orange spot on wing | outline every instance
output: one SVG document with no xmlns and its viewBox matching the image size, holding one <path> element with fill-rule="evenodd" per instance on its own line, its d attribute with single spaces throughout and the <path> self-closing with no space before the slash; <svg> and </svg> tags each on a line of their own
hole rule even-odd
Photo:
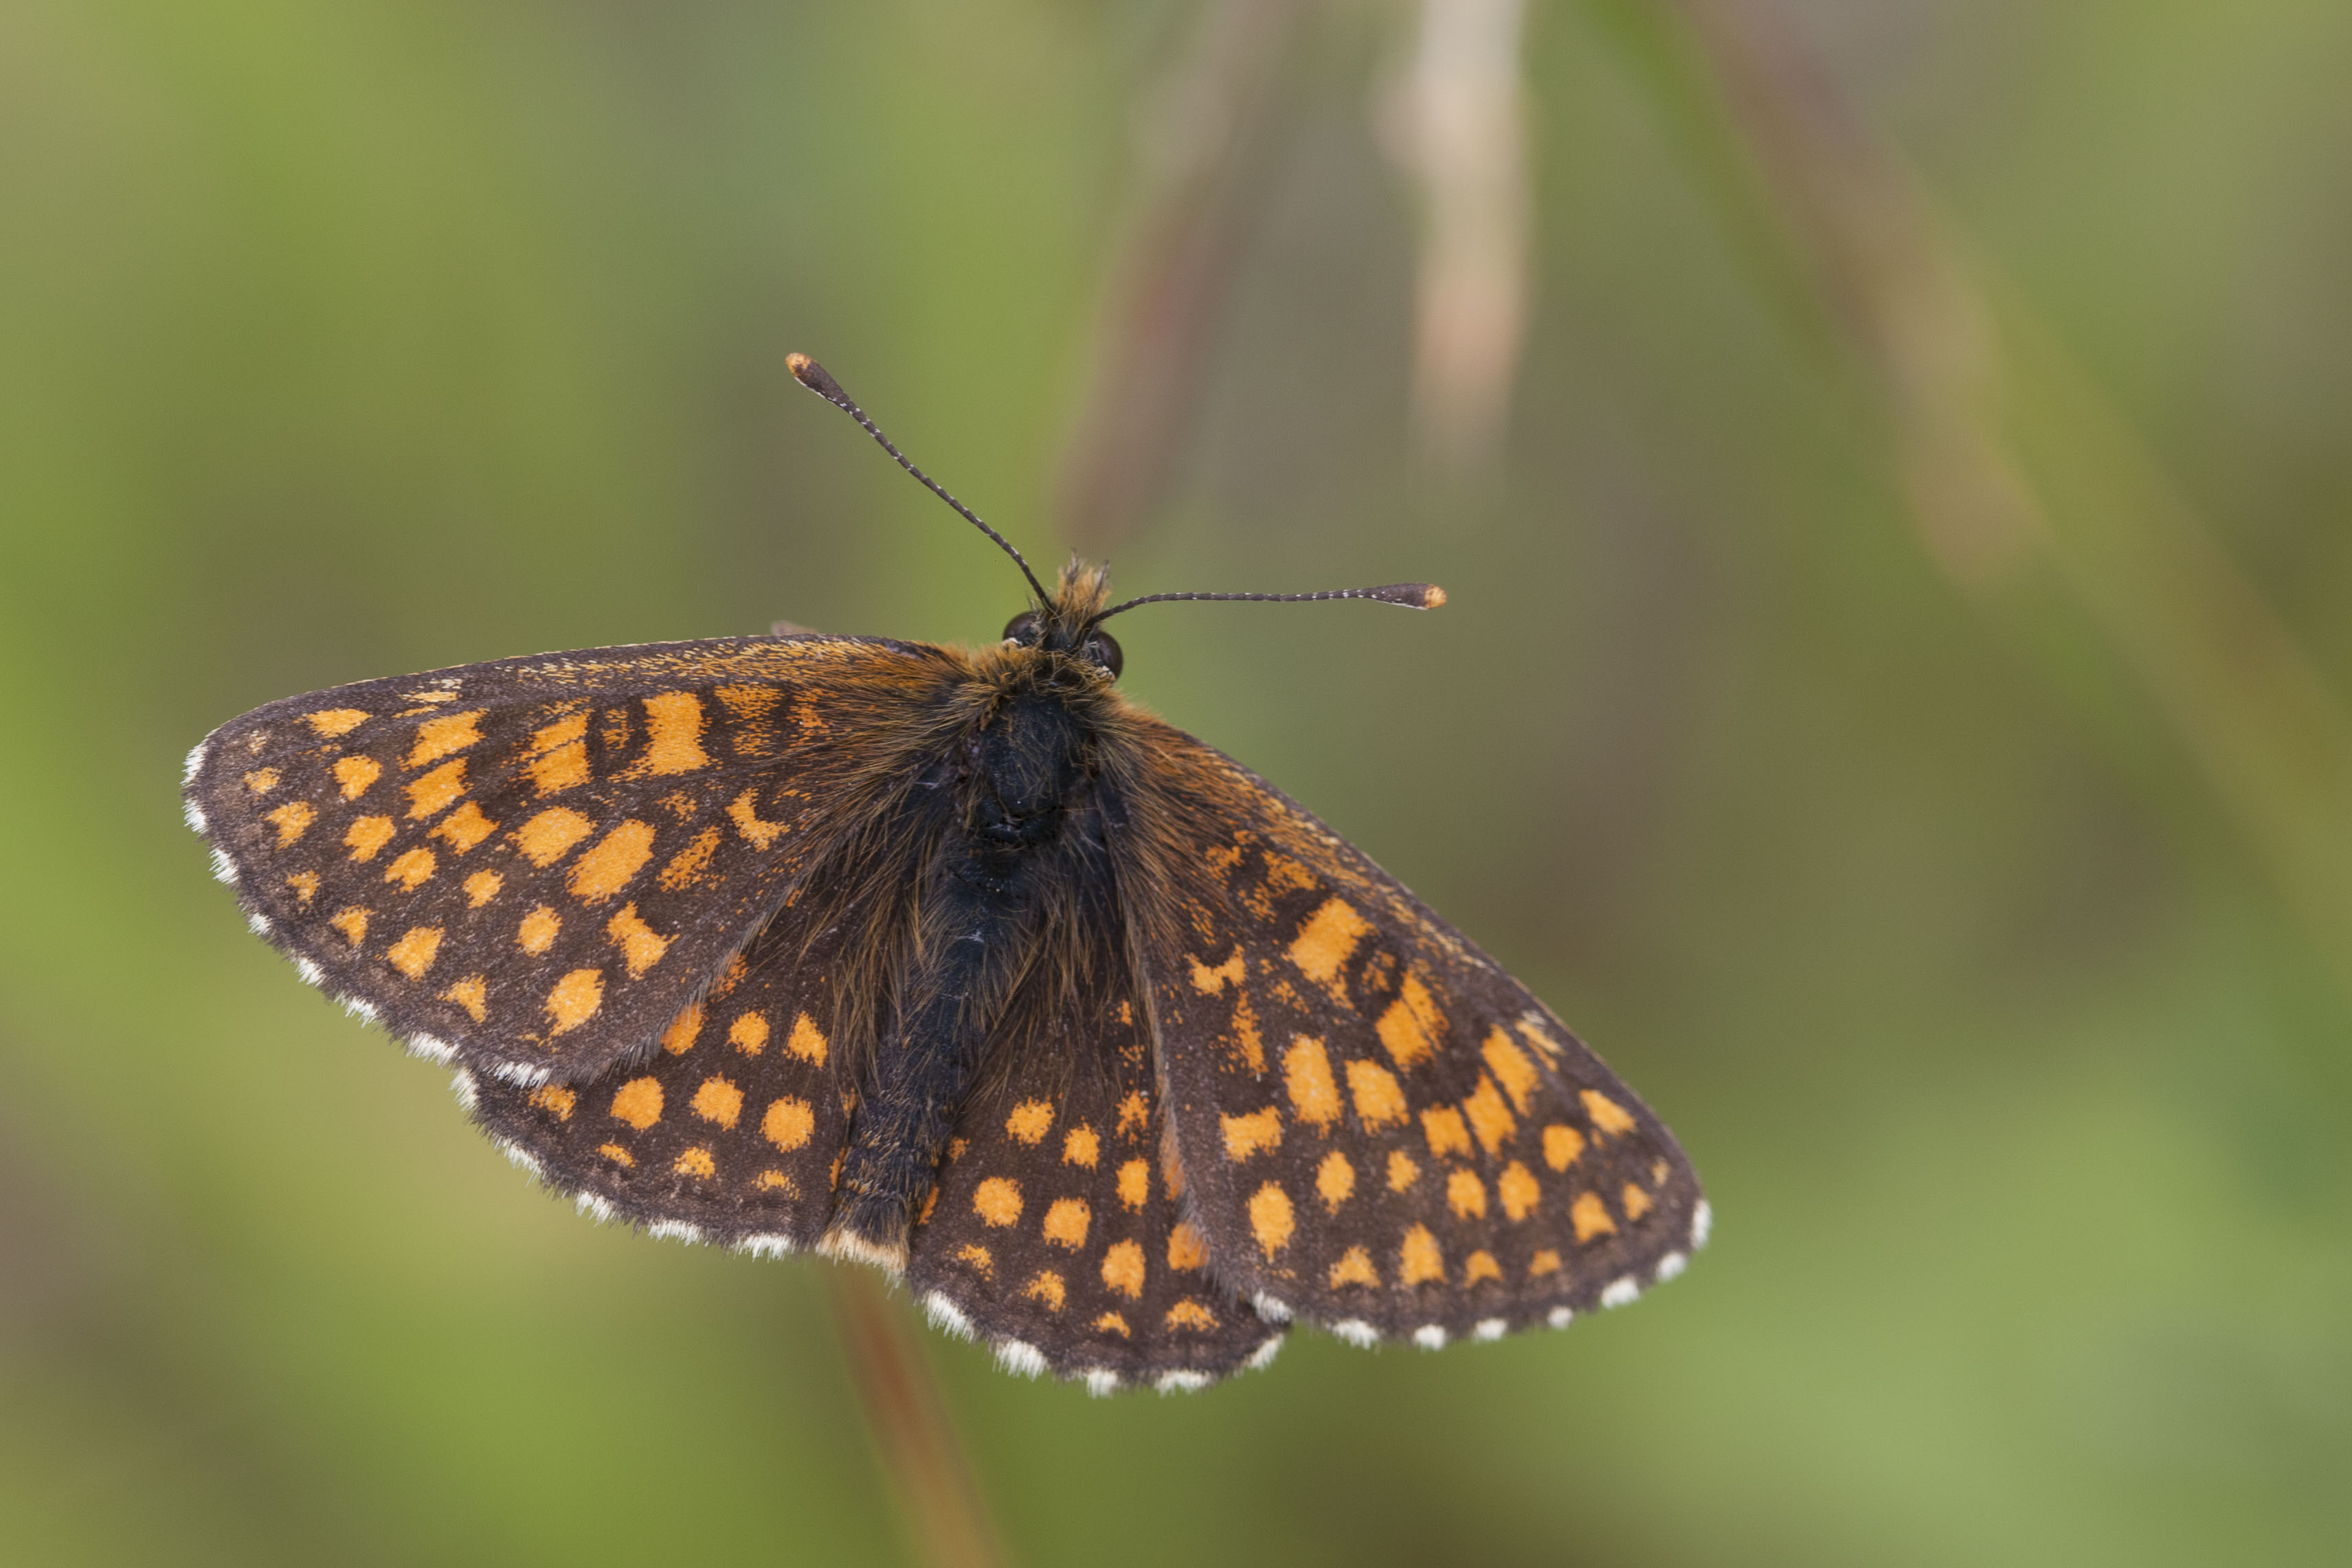
<svg viewBox="0 0 2352 1568">
<path fill-rule="evenodd" d="M 1406 1121 L 1408 1106 L 1396 1077 L 1376 1063 L 1360 1059 L 1349 1061 L 1345 1067 L 1350 1093 L 1358 1117 L 1368 1131 Z"/>
<path fill-rule="evenodd" d="M 820 1031 L 809 1015 L 803 1012 L 797 1015 L 793 1026 L 786 1041 L 785 1049 L 790 1055 L 817 1066 L 823 1066 L 827 1059 L 828 1045 L 825 1036 Z"/>
<path fill-rule="evenodd" d="M 625 1083 L 614 1094 L 609 1108 L 609 1114 L 641 1131 L 649 1128 L 660 1120 L 664 1107 L 664 1092 L 658 1080 L 651 1077 L 642 1077 Z"/>
<path fill-rule="evenodd" d="M 388 864 L 383 877 L 384 882 L 400 884 L 404 890 L 413 891 L 433 875 L 437 863 L 434 851 L 418 846 L 405 851 Z"/>
<path fill-rule="evenodd" d="M 1540 1198 L 1540 1187 L 1538 1180 L 1524 1163 L 1514 1161 L 1504 1169 L 1497 1182 L 1497 1192 L 1506 1215 L 1513 1222 L 1520 1221 L 1536 1209 Z"/>
<path fill-rule="evenodd" d="M 551 988 L 543 1006 L 551 1020 L 550 1036 L 561 1035 L 590 1020 L 601 1006 L 603 985 L 601 970 L 583 967 L 565 973 Z"/>
<path fill-rule="evenodd" d="M 661 958 L 674 939 L 656 933 L 636 913 L 636 906 L 631 902 L 608 921 L 606 929 L 609 937 L 621 950 L 626 967 L 632 978 L 640 977 Z"/>
<path fill-rule="evenodd" d="M 316 808 L 307 802 L 294 800 L 266 814 L 265 819 L 277 828 L 278 836 L 277 848 L 285 848 L 299 839 L 316 817 Z"/>
<path fill-rule="evenodd" d="M 1042 1141 L 1051 1125 L 1054 1116 L 1054 1108 L 1045 1100 L 1033 1100 L 1022 1102 L 1013 1109 L 1005 1124 L 1007 1135 L 1024 1145 L 1034 1146 Z"/>
<path fill-rule="evenodd" d="M 1562 1266 L 1560 1256 L 1556 1249 L 1546 1248 L 1535 1251 L 1528 1267 L 1529 1279 L 1540 1278 L 1559 1271 Z"/>
<path fill-rule="evenodd" d="M 1539 1073 L 1534 1063 L 1497 1026 L 1490 1032 L 1483 1047 L 1483 1054 L 1495 1079 L 1509 1096 L 1513 1106 L 1519 1114 L 1526 1114 L 1529 1099 L 1540 1083 Z"/>
<path fill-rule="evenodd" d="M 658 885 L 667 891 L 677 891 L 697 883 L 722 840 L 722 835 L 716 826 L 706 826 L 661 869 L 656 878 Z"/>
<path fill-rule="evenodd" d="M 809 1142 L 814 1131 L 814 1109 L 807 1100 L 787 1096 L 775 1100 L 763 1115 L 761 1128 L 762 1135 L 780 1151 L 790 1152 L 802 1148 Z"/>
<path fill-rule="evenodd" d="M 1099 1157 L 1099 1140 L 1091 1127 L 1082 1125 L 1070 1131 L 1066 1137 L 1062 1157 L 1065 1163 L 1092 1170 L 1097 1164 Z"/>
<path fill-rule="evenodd" d="M 797 1198 L 800 1194 L 798 1184 L 786 1173 L 773 1169 L 765 1169 L 761 1172 L 753 1184 L 761 1190 L 779 1191 L 788 1197 Z"/>
<path fill-rule="evenodd" d="M 1216 1316 L 1206 1305 L 1192 1298 L 1185 1298 L 1173 1304 L 1164 1315 L 1164 1322 L 1169 1329 L 1204 1331 L 1214 1329 L 1217 1325 Z"/>
<path fill-rule="evenodd" d="M 244 773 L 243 782 L 250 792 L 257 795 L 266 794 L 274 789 L 281 781 L 281 776 L 278 769 L 266 767 Z"/>
<path fill-rule="evenodd" d="M 650 824 L 633 818 L 624 820 L 579 858 L 570 873 L 569 885 L 574 895 L 584 900 L 598 901 L 614 895 L 638 873 L 651 858 L 656 830 Z"/>
<path fill-rule="evenodd" d="M 386 960 L 394 967 L 413 981 L 420 979 L 435 960 L 444 934 L 440 927 L 419 926 L 412 928 L 386 952 Z"/>
<path fill-rule="evenodd" d="M 1229 1161 L 1237 1163 L 1260 1152 L 1272 1150 L 1280 1144 L 1282 1133 L 1279 1113 L 1274 1107 L 1268 1106 L 1256 1112 L 1240 1116 L 1226 1115 L 1222 1118 L 1225 1154 Z"/>
<path fill-rule="evenodd" d="M 1295 1231 L 1294 1210 L 1286 1193 L 1276 1184 L 1267 1181 L 1254 1194 L 1248 1202 L 1247 1210 L 1253 1233 L 1266 1258 L 1270 1259 L 1289 1242 Z"/>
<path fill-rule="evenodd" d="M 496 871 L 483 870 L 470 875 L 462 886 L 468 898 L 469 908 L 479 909 L 499 892 L 503 885 L 503 878 Z"/>
<path fill-rule="evenodd" d="M 530 1104 L 556 1115 L 559 1121 L 569 1121 L 576 1107 L 577 1096 L 573 1089 L 560 1085 L 547 1084 L 535 1089 L 530 1096 Z"/>
<path fill-rule="evenodd" d="M 730 1026 L 727 1038 L 740 1053 L 756 1057 L 763 1050 L 771 1034 L 771 1027 L 764 1015 L 756 1011 L 740 1014 Z"/>
<path fill-rule="evenodd" d="M 1653 1200 L 1639 1185 L 1629 1182 L 1623 1185 L 1621 1195 L 1623 1210 L 1629 1222 L 1637 1221 L 1654 1206 Z"/>
<path fill-rule="evenodd" d="M 1402 1192 L 1409 1189 L 1416 1182 L 1420 1173 L 1417 1164 L 1401 1150 L 1391 1150 L 1387 1162 L 1387 1179 L 1390 1189 L 1394 1192 Z"/>
<path fill-rule="evenodd" d="M 1485 1279 L 1501 1280 L 1504 1276 L 1499 1264 L 1490 1252 L 1483 1250 L 1473 1251 L 1465 1260 L 1464 1280 L 1465 1287 Z"/>
<path fill-rule="evenodd" d="M 740 834 L 757 848 L 763 851 L 771 847 L 774 841 L 787 830 L 789 824 L 761 819 L 756 813 L 757 789 L 743 790 L 729 805 L 728 814 Z"/>
<path fill-rule="evenodd" d="M 957 1255 L 957 1260 L 977 1270 L 984 1276 L 992 1276 L 992 1258 L 988 1248 L 973 1244 L 967 1244 L 960 1249 Z"/>
<path fill-rule="evenodd" d="M 1468 1156 L 1473 1146 L 1461 1112 L 1451 1107 L 1439 1107 L 1423 1110 L 1421 1117 L 1428 1147 L 1433 1156 L 1443 1156 L 1450 1152 Z"/>
<path fill-rule="evenodd" d="M 1241 949 L 1237 947 L 1223 964 L 1212 968 L 1195 959 L 1191 961 L 1192 983 L 1195 990 L 1206 994 L 1219 994 L 1229 983 L 1237 986 L 1245 979 L 1245 963 Z"/>
<path fill-rule="evenodd" d="M 1123 1316 L 1117 1312 L 1105 1312 L 1093 1321 L 1092 1326 L 1097 1331 L 1115 1333 L 1123 1339 L 1131 1337 L 1131 1330 Z"/>
<path fill-rule="evenodd" d="M 1449 1206 L 1456 1217 L 1466 1219 L 1483 1217 L 1486 1208 L 1486 1197 L 1484 1184 L 1477 1173 L 1466 1169 L 1456 1169 L 1449 1173 L 1447 1184 L 1447 1199 Z"/>
<path fill-rule="evenodd" d="M 542 904 L 527 913 L 518 924 L 517 944 L 526 952 L 535 956 L 545 954 L 551 947 L 561 929 L 561 919 L 551 908 Z"/>
<path fill-rule="evenodd" d="M 1150 1165 L 1145 1160 L 1130 1160 L 1120 1166 L 1118 1177 L 1118 1191 L 1122 1205 L 1131 1210 L 1140 1210 L 1148 1200 L 1150 1183 Z"/>
<path fill-rule="evenodd" d="M 1579 1158 L 1585 1146 L 1585 1141 L 1581 1133 L 1570 1126 L 1555 1123 L 1546 1127 L 1543 1135 L 1544 1158 L 1548 1165 L 1556 1172 L 1564 1171 Z"/>
<path fill-rule="evenodd" d="M 1597 1193 L 1588 1191 L 1579 1194 L 1571 1204 L 1570 1215 L 1577 1242 L 1588 1242 L 1596 1236 L 1615 1234 L 1618 1228 Z"/>
<path fill-rule="evenodd" d="M 699 1085 L 689 1107 L 698 1117 L 730 1130 L 735 1127 L 739 1120 L 744 1098 L 740 1089 L 724 1078 L 714 1076 L 707 1079 Z"/>
<path fill-rule="evenodd" d="M 1066 1300 L 1066 1285 L 1061 1276 L 1053 1270 L 1044 1270 L 1035 1275 L 1023 1292 L 1024 1298 L 1041 1302 L 1051 1311 L 1060 1311 Z"/>
<path fill-rule="evenodd" d="M 543 869 L 561 858 L 594 829 L 591 820 L 580 813 L 567 808 L 557 807 L 541 811 L 521 825 L 512 836 L 521 855 Z"/>
<path fill-rule="evenodd" d="M 1119 1104 L 1117 1131 L 1120 1135 L 1130 1138 L 1140 1137 L 1148 1131 L 1150 1121 L 1150 1104 L 1139 1090 L 1126 1096 Z"/>
<path fill-rule="evenodd" d="M 441 994 L 441 999 L 457 1005 L 478 1024 L 485 1022 L 487 997 L 485 975 L 477 974 L 459 981 Z"/>
<path fill-rule="evenodd" d="M 1348 1247 L 1328 1272 L 1328 1285 L 1335 1289 L 1346 1284 L 1376 1287 L 1381 1283 L 1378 1273 L 1366 1248 L 1360 1246 Z"/>
<path fill-rule="evenodd" d="M 1047 1241 L 1076 1250 L 1083 1247 L 1090 1226 L 1090 1207 L 1083 1199 L 1066 1197 L 1055 1200 L 1050 1206 L 1043 1222 L 1042 1234 Z"/>
<path fill-rule="evenodd" d="M 320 879 L 316 872 L 309 871 L 289 873 L 284 879 L 287 885 L 294 890 L 299 905 L 305 908 L 316 894 L 320 884 Z"/>
<path fill-rule="evenodd" d="M 1146 1259 L 1141 1247 L 1134 1240 L 1122 1240 L 1108 1247 L 1100 1268 L 1100 1277 L 1107 1287 L 1133 1300 L 1139 1299 L 1144 1286 L 1146 1272 Z"/>
<path fill-rule="evenodd" d="M 495 832 L 497 824 L 487 817 L 476 802 L 469 800 L 429 831 L 428 836 L 443 839 L 462 856 Z"/>
<path fill-rule="evenodd" d="M 537 794 L 542 797 L 591 781 L 585 742 L 588 716 L 584 710 L 562 718 L 535 731 L 525 750 L 525 765 L 532 778 Z"/>
<path fill-rule="evenodd" d="M 990 1177 L 981 1182 L 974 1190 L 972 1204 L 975 1213 L 989 1226 L 998 1227 L 1010 1226 L 1017 1222 L 1024 1204 L 1018 1184 L 1007 1177 Z"/>
<path fill-rule="evenodd" d="M 1384 1047 L 1400 1068 L 1408 1069 L 1432 1056 L 1446 1027 L 1444 1017 L 1419 976 L 1408 971 L 1398 995 L 1382 1013 L 1375 1026 Z"/>
<path fill-rule="evenodd" d="M 1399 1284 L 1407 1287 L 1421 1283 L 1443 1280 L 1445 1273 L 1441 1248 L 1433 1233 L 1425 1226 L 1415 1224 L 1405 1232 L 1400 1248 Z"/>
<path fill-rule="evenodd" d="M 667 775 L 693 771 L 709 765 L 709 760 L 699 741 L 706 719 L 701 699 L 689 691 L 656 694 L 642 700 L 647 721 L 648 740 L 646 750 L 628 771 L 631 777 Z"/>
<path fill-rule="evenodd" d="M 347 830 L 343 842 L 352 851 L 350 858 L 357 863 L 369 860 L 393 838 L 396 828 L 389 816 L 371 816 L 355 819 Z"/>
<path fill-rule="evenodd" d="M 1602 1135 L 1631 1132 L 1634 1122 L 1623 1107 L 1598 1089 L 1589 1089 L 1577 1097 L 1585 1102 L 1585 1114 L 1592 1118 L 1592 1130 Z"/>
<path fill-rule="evenodd" d="M 731 722 L 730 743 L 738 757 L 767 758 L 775 755 L 775 736 L 769 717 L 782 695 L 777 688 L 763 686 L 729 686 L 718 688 L 716 694 L 728 710 Z"/>
<path fill-rule="evenodd" d="M 714 1156 L 707 1147 L 694 1146 L 682 1151 L 673 1163 L 672 1170 L 677 1174 L 706 1179 L 715 1175 L 717 1167 Z"/>
<path fill-rule="evenodd" d="M 1482 1075 L 1477 1089 L 1461 1103 L 1470 1125 L 1480 1144 L 1491 1157 L 1513 1133 L 1516 1123 L 1491 1078 Z"/>
<path fill-rule="evenodd" d="M 699 1004 L 695 1004 L 682 1010 L 660 1036 L 660 1047 L 672 1056 L 681 1055 L 694 1045 L 705 1017 L 704 1007 Z"/>
<path fill-rule="evenodd" d="M 370 918 L 370 911 L 364 908 L 350 907 L 341 910 L 328 921 L 329 925 L 341 933 L 353 947 L 357 947 L 364 938 Z"/>
<path fill-rule="evenodd" d="M 459 758 L 443 764 L 402 786 L 410 800 L 409 818 L 423 821 L 453 805 L 465 792 L 466 760 Z"/>
<path fill-rule="evenodd" d="M 1167 1247 L 1167 1261 L 1171 1269 L 1188 1270 L 1200 1268 L 1205 1259 L 1205 1246 L 1198 1230 L 1188 1221 L 1180 1221 L 1170 1231 Z"/>
<path fill-rule="evenodd" d="M 1317 1190 L 1325 1202 L 1328 1209 L 1333 1212 L 1353 1194 L 1356 1174 L 1351 1163 L 1344 1153 L 1335 1150 L 1326 1155 L 1318 1167 Z"/>
<path fill-rule="evenodd" d="M 428 719 L 417 724 L 415 742 L 404 763 L 406 768 L 416 768 L 439 760 L 479 742 L 478 722 L 484 712 L 477 710 Z"/>
<path fill-rule="evenodd" d="M 352 755 L 338 759 L 331 769 L 344 800 L 353 800 L 365 792 L 383 773 L 382 765 L 373 758 Z"/>
<path fill-rule="evenodd" d="M 1634 1119 L 1612 1100 L 1597 1090 L 1586 1089 L 1580 1092 L 1581 1101 L 1596 1131 L 1604 1135 L 1619 1135 L 1633 1131 L 1636 1125 Z"/>
<path fill-rule="evenodd" d="M 1341 1115 L 1341 1101 L 1325 1047 L 1321 1040 L 1297 1036 L 1284 1057 L 1286 1091 L 1297 1116 L 1319 1131 L 1327 1128 Z"/>
<path fill-rule="evenodd" d="M 1373 929 L 1350 905 L 1334 896 L 1306 919 L 1288 952 L 1293 963 L 1309 979 L 1329 990 L 1337 1000 L 1345 1001 L 1345 985 L 1340 972 L 1364 935 Z"/>
<path fill-rule="evenodd" d="M 608 1142 L 599 1146 L 597 1152 L 604 1157 L 612 1160 L 625 1168 L 633 1168 L 635 1164 L 634 1157 L 620 1144 Z"/>
<path fill-rule="evenodd" d="M 319 737 L 331 739 L 341 736 L 367 721 L 372 716 L 360 710 L 338 709 L 315 712 L 306 716 L 306 721 Z"/>
</svg>

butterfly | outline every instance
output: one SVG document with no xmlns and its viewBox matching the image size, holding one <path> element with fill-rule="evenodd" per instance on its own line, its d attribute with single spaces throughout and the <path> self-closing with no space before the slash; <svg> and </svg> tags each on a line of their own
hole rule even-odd
<svg viewBox="0 0 2352 1568">
<path fill-rule="evenodd" d="M 810 1248 L 897 1274 L 940 1325 L 986 1341 L 1008 1368 L 1116 1387 L 1192 1388 L 1270 1358 L 1295 1321 L 1360 1344 L 1487 1339 L 1624 1302 L 1681 1271 L 1710 1225 L 1699 1182 L 1666 1127 L 1538 999 L 1362 854 L 1255 773 L 1124 699 L 1109 616 L 1158 600 L 1360 598 L 1425 609 L 1444 601 L 1428 584 L 1298 595 L 1154 595 L 1111 605 L 1106 572 L 1073 559 L 1049 591 L 1009 542 L 904 458 L 818 364 L 794 354 L 790 368 L 1019 563 L 1034 597 L 995 645 L 974 649 L 804 631 L 541 655 L 346 686 L 268 704 L 215 731 L 188 758 L 184 804 L 251 923 L 313 984 L 455 1073 L 460 1102 L 509 1157 L 598 1217 L 767 1256 Z"/>
</svg>

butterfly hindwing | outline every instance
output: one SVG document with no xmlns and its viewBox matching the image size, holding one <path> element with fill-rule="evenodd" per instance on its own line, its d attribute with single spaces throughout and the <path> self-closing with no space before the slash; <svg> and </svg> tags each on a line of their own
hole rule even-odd
<svg viewBox="0 0 2352 1568">
<path fill-rule="evenodd" d="M 1699 1184 L 1677 1144 L 1647 1107 L 1520 984 L 1353 847 L 1255 775 L 1181 732 L 1152 724 L 1139 821 L 1180 824 L 1189 853 L 1160 855 L 1157 877 L 1135 879 L 1159 905 L 1138 912 L 1178 1148 L 1213 1268 L 1231 1285 L 1356 1339 L 1486 1337 L 1619 1302 L 1679 1270 L 1707 1223 Z"/>
<path fill-rule="evenodd" d="M 829 1026 L 836 1007 L 830 984 L 841 932 L 821 927 L 822 913 L 805 903 L 782 910 L 745 952 L 730 961 L 705 996 L 676 1016 L 644 1059 L 623 1059 L 588 1081 L 525 1086 L 492 1077 L 473 1081 L 474 1113 L 486 1131 L 548 1183 L 603 1215 L 718 1244 L 771 1252 L 813 1246 L 824 1230 L 847 1124 Z"/>
<path fill-rule="evenodd" d="M 530 1079 L 586 1077 L 654 1038 L 760 927 L 824 836 L 828 814 L 855 810 L 874 757 L 866 738 L 897 731 L 939 690 L 944 668 L 935 651 L 873 639 L 800 637 L 734 638 L 541 656 L 352 685 L 268 705 L 216 731 L 192 756 L 184 799 L 254 923 L 313 980 L 426 1051 Z"/>
<path fill-rule="evenodd" d="M 1118 1386 L 1194 1387 L 1274 1353 L 1283 1332 L 1213 1276 L 1199 1230 L 1186 1221 L 1181 1169 L 1166 1157 L 1164 1113 L 1134 1004 L 1124 987 L 1074 1007 L 1022 1051 L 1025 1070 L 1000 1091 L 981 1094 L 967 1107 L 914 1231 L 906 1278 L 937 1319 L 988 1340 L 1009 1368 L 1082 1379 L 1098 1394 Z"/>
</svg>

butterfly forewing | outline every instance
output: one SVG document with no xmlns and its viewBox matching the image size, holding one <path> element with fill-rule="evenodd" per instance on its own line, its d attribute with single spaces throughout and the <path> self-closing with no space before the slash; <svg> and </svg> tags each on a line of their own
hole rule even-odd
<svg viewBox="0 0 2352 1568">
<path fill-rule="evenodd" d="M 1705 1204 L 1684 1154 L 1649 1110 L 1521 985 L 1359 852 L 1262 781 L 1201 743 L 1162 726 L 1150 747 L 1155 818 L 1181 823 L 1195 852 L 1171 858 L 1157 910 L 1140 910 L 1159 1043 L 1193 1210 L 1221 1278 L 1354 1338 L 1488 1336 L 1622 1300 L 1676 1271 L 1705 1229 Z"/>
<path fill-rule="evenodd" d="M 771 1251 L 814 1245 L 824 1226 L 848 1121 L 835 1067 L 839 1046 L 830 1036 L 836 1001 L 830 984 L 842 939 L 816 906 L 805 902 L 783 910 L 745 952 L 730 961 L 704 997 L 677 1015 L 643 1060 L 625 1059 L 588 1081 L 527 1086 L 488 1078 L 474 1084 L 476 1116 L 494 1137 L 524 1157 L 543 1179 L 601 1214 L 716 1243 Z"/>
<path fill-rule="evenodd" d="M 1181 1168 L 1166 1157 L 1164 1112 L 1137 1009 L 1123 982 L 1084 1001 L 1018 1047 L 1026 1071 L 968 1106 L 914 1231 L 907 1279 L 938 1317 L 989 1340 L 1010 1367 L 1084 1379 L 1099 1393 L 1121 1385 L 1193 1387 L 1272 1354 L 1282 1333 L 1211 1273 L 1202 1234 L 1187 1221 Z"/>
<path fill-rule="evenodd" d="M 424 1048 L 529 1078 L 588 1076 L 655 1038 L 759 929 L 818 844 L 829 814 L 856 811 L 879 761 L 873 736 L 906 733 L 943 680 L 939 655 L 911 645 L 835 637 L 749 637 L 541 656 L 350 686 L 268 705 L 221 728 L 193 756 L 186 801 L 256 924 L 316 981 Z"/>
</svg>

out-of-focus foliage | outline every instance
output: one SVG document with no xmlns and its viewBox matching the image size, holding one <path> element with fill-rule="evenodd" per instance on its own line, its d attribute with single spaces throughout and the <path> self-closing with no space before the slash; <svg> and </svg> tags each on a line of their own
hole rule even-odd
<svg viewBox="0 0 2352 1568">
<path fill-rule="evenodd" d="M 1202 1396 L 1112 1400 L 1012 1380 L 946 1341 L 935 1357 L 1013 1552 L 1024 1563 L 2338 1563 L 2352 1523 L 2352 1003 L 2184 724 L 2060 573 L 2029 567 L 1991 600 L 1956 585 L 1919 544 L 1878 411 L 1676 13 L 1632 0 L 1561 0 L 1528 15 L 1530 312 L 1501 467 L 1481 485 L 1422 473 L 1409 435 L 1416 218 L 1372 107 L 1413 26 L 1402 9 L 1316 7 L 1271 80 L 1189 423 L 1161 501 L 1116 544 L 1122 587 L 1291 589 L 1432 577 L 1454 595 L 1433 616 L 1339 607 L 1160 606 L 1122 622 L 1130 691 L 1306 800 L 1531 981 L 1678 1129 L 1714 1193 L 1718 1238 L 1681 1283 L 1567 1333 L 1423 1355 L 1297 1336 L 1274 1368 Z M 1040 0 L 818 5 L 12 0 L 0 22 L 0 1559 L 32 1563 L 893 1562 L 902 1555 L 809 1260 L 761 1264 L 596 1228 L 534 1190 L 462 1124 L 439 1073 L 339 1016 L 246 932 L 176 812 L 177 759 L 213 723 L 290 691 L 520 652 L 807 624 L 940 639 L 987 637 L 1019 604 L 1003 563 L 783 374 L 787 349 L 817 353 L 919 460 L 1037 555 L 1055 555 L 1055 478 L 1085 394 L 1107 270 L 1135 216 L 1138 111 L 1182 46 L 1190 7 Z M 1783 1 L 1772 8 L 1914 169 L 2004 297 L 2028 306 L 2342 701 L 2352 698 L 2352 11 L 2333 0 Z"/>
</svg>

